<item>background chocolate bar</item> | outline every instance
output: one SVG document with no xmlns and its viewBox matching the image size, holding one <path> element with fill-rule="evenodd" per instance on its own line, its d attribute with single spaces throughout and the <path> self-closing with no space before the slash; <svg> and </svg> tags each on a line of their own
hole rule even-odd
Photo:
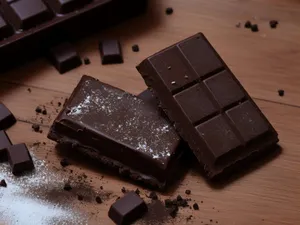
<svg viewBox="0 0 300 225">
<path fill-rule="evenodd" d="M 160 188 L 164 188 L 172 173 L 177 168 L 183 152 L 181 139 L 177 134 L 175 130 L 169 122 L 162 117 L 160 112 L 152 105 L 130 94 L 119 89 L 103 83 L 89 76 L 84 75 L 63 109 L 55 120 L 48 135 L 49 138 L 59 143 L 63 143 L 72 144 L 76 149 L 105 164 L 111 167 L 117 168 L 120 174 L 126 175 L 136 180 L 144 182 Z"/>
<path fill-rule="evenodd" d="M 144 60 L 137 68 L 143 77 L 146 83 L 158 98 L 162 107 L 171 121 L 175 122 L 175 126 L 182 138 L 187 141 L 194 154 L 203 165 L 208 177 L 213 177 L 237 162 L 248 157 L 253 154 L 262 152 L 278 142 L 277 133 L 230 70 L 207 40 L 201 32 L 165 49 Z"/>
<path fill-rule="evenodd" d="M 19 62 L 23 62 L 24 60 L 43 53 L 48 50 L 49 46 L 55 45 L 63 41 L 71 41 L 77 38 L 85 35 L 90 32 L 95 31 L 144 12 L 147 5 L 147 0 L 70 0 L 66 1 L 54 0 L 18 0 L 12 1 L 4 0 L 0 0 L 0 49 L 1 71 L 15 65 Z"/>
</svg>

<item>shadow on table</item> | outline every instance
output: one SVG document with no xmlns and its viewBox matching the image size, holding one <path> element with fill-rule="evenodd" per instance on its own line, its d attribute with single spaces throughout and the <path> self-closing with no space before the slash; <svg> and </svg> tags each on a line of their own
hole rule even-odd
<svg viewBox="0 0 300 225">
<path fill-rule="evenodd" d="M 279 145 L 275 145 L 275 146 L 270 148 L 264 152 L 263 153 L 255 154 L 250 158 L 248 158 L 237 163 L 233 166 L 226 170 L 221 174 L 215 177 L 211 180 L 207 180 L 208 184 L 213 188 L 217 189 L 221 189 L 231 184 L 237 180 L 240 179 L 254 171 L 259 169 L 276 158 L 282 153 L 282 149 Z M 193 165 L 193 170 L 200 175 L 205 177 L 205 174 L 202 168 L 199 168 L 199 166 L 197 162 Z"/>
<path fill-rule="evenodd" d="M 118 169 L 107 166 L 97 160 L 92 158 L 85 154 L 72 148 L 70 144 L 57 144 L 55 147 L 57 152 L 60 157 L 67 158 L 72 161 L 76 163 L 76 166 L 90 170 L 96 173 L 101 171 L 101 175 L 114 177 L 115 179 L 119 179 L 141 187 L 152 190 L 159 191 L 165 193 L 171 194 L 176 191 L 179 185 L 182 181 L 190 168 L 190 155 L 186 154 L 183 156 L 178 169 L 174 175 L 173 179 L 170 179 L 165 189 L 158 189 L 149 185 L 139 181 L 135 181 L 125 176 L 120 175 Z"/>
</svg>

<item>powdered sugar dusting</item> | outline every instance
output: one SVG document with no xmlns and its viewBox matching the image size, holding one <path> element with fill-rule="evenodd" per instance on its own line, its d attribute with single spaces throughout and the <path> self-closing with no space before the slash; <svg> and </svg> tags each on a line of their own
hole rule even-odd
<svg viewBox="0 0 300 225">
<path fill-rule="evenodd" d="M 71 102 L 70 107 L 66 112 L 67 116 L 74 118 L 80 123 L 97 132 L 102 132 L 107 135 L 132 148 L 145 153 L 164 164 L 167 159 L 172 155 L 175 150 L 174 147 L 179 140 L 179 137 L 169 123 L 156 111 L 140 99 L 119 89 L 101 83 L 95 80 L 85 80 L 81 88 Z"/>
<path fill-rule="evenodd" d="M 76 212 L 69 206 L 51 202 L 37 191 L 42 189 L 46 191 L 49 189 L 53 190 L 61 188 L 66 179 L 63 178 L 48 169 L 44 161 L 36 159 L 33 155 L 33 159 L 35 164 L 35 171 L 20 177 L 16 177 L 11 173 L 9 165 L 6 163 L 2 163 L 0 167 L 0 178 L 6 180 L 7 184 L 7 188 L 1 188 L 0 197 L 0 224 L 3 223 L 9 225 L 29 225 L 36 224 L 43 225 L 62 224 L 75 225 L 87 224 L 87 218 L 82 213 Z"/>
</svg>

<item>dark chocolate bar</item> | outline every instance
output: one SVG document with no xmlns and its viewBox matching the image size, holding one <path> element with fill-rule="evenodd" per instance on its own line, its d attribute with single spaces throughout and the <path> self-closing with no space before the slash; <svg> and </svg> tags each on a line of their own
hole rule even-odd
<svg viewBox="0 0 300 225">
<path fill-rule="evenodd" d="M 164 119 L 156 108 L 133 95 L 125 92 L 119 89 L 103 83 L 89 76 L 83 76 L 63 109 L 55 120 L 48 135 L 49 138 L 59 143 L 63 143 L 72 144 L 76 149 L 109 166 L 118 169 L 119 173 L 151 185 L 155 187 L 164 188 L 168 180 L 176 169 L 180 158 L 183 152 L 181 146 L 181 140 L 172 126 Z"/>
<path fill-rule="evenodd" d="M 127 225 L 131 224 L 144 215 L 148 210 L 147 206 L 143 199 L 138 195 L 135 192 L 131 191 L 133 192 L 126 193 L 124 197 L 123 197 L 118 200 L 113 204 L 111 206 L 108 213 L 109 217 L 118 225 Z"/>
<path fill-rule="evenodd" d="M 73 40 L 105 27 L 115 24 L 133 16 L 139 15 L 145 11 L 147 6 L 147 0 L 63 0 L 0 0 L 0 47 L 1 71 L 33 57 L 43 54 L 52 46 L 65 41 L 73 41 Z"/>
<path fill-rule="evenodd" d="M 16 120 L 15 116 L 14 116 L 8 108 L 2 103 L 0 103 L 0 130 L 8 129 L 10 127 L 15 124 Z"/>
<path fill-rule="evenodd" d="M 0 133 L 0 162 L 7 161 L 7 148 L 11 146 L 12 144 L 9 138 L 4 130 L 1 130 Z"/>
<path fill-rule="evenodd" d="M 159 102 L 171 121 L 173 121 L 177 130 L 183 139 L 187 141 L 194 154 L 203 165 L 208 177 L 213 177 L 237 162 L 249 157 L 255 153 L 260 153 L 272 146 L 278 142 L 278 135 L 274 129 L 233 74 L 202 33 L 198 33 L 157 53 L 143 61 L 137 68 L 148 86 L 158 98 Z"/>
</svg>

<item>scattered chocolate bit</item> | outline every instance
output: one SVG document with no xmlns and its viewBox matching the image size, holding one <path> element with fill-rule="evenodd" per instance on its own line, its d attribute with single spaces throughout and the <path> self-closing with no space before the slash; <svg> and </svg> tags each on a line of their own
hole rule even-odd
<svg viewBox="0 0 300 225">
<path fill-rule="evenodd" d="M 178 200 L 176 201 L 182 201 L 183 200 L 181 196 L 179 194 L 176 199 Z"/>
<path fill-rule="evenodd" d="M 87 175 L 85 174 L 84 174 L 81 176 L 85 179 L 87 179 Z"/>
<path fill-rule="evenodd" d="M 192 215 L 190 215 L 185 219 L 188 221 L 192 219 Z"/>
<path fill-rule="evenodd" d="M 203 203 L 203 201 L 200 202 Z"/>
<path fill-rule="evenodd" d="M 7 184 L 5 180 L 3 178 L 0 182 L 0 186 L 3 187 L 7 187 Z"/>
<path fill-rule="evenodd" d="M 278 91 L 279 96 L 283 97 L 285 93 L 285 91 L 281 89 L 279 90 Z"/>
<path fill-rule="evenodd" d="M 46 145 L 46 142 L 43 142 L 43 145 Z"/>
<path fill-rule="evenodd" d="M 68 183 L 65 184 L 63 189 L 66 191 L 68 191 L 72 190 L 72 188 L 70 184 Z"/>
<path fill-rule="evenodd" d="M 63 104 L 61 102 L 58 102 L 58 107 L 59 107 Z"/>
<path fill-rule="evenodd" d="M 153 200 L 157 200 L 158 198 L 157 194 L 155 194 L 157 193 L 153 191 L 151 192 L 150 193 L 149 198 L 151 198 Z"/>
<path fill-rule="evenodd" d="M 31 88 L 28 88 L 27 90 L 30 94 L 31 92 Z"/>
<path fill-rule="evenodd" d="M 241 23 L 240 22 L 236 24 L 236 27 L 239 28 L 241 27 Z"/>
<path fill-rule="evenodd" d="M 148 205 L 147 203 L 148 209 L 148 211 L 144 217 L 142 218 L 143 222 L 142 224 L 149 225 L 155 225 L 164 224 L 170 219 L 169 210 L 165 208 L 163 202 L 162 202 L 158 200 L 155 201 L 151 201 Z"/>
<path fill-rule="evenodd" d="M 190 195 L 191 194 L 191 190 L 187 190 L 186 189 L 185 194 Z"/>
<path fill-rule="evenodd" d="M 174 205 L 170 208 L 169 213 L 172 218 L 175 218 L 177 214 L 179 209 L 177 205 Z"/>
<path fill-rule="evenodd" d="M 137 188 L 135 191 L 136 194 L 139 195 L 140 195 L 140 190 Z"/>
<path fill-rule="evenodd" d="M 4 130 L 10 127 L 14 124 L 15 124 L 16 120 L 14 116 L 6 106 L 2 103 L 0 103 L 0 130 Z"/>
<path fill-rule="evenodd" d="M 120 199 L 113 204 L 111 206 L 108 213 L 109 216 L 116 224 L 121 225 L 126 224 L 130 224 L 132 223 L 144 215 L 148 210 L 147 206 L 143 200 L 135 192 L 129 192 Z"/>
<path fill-rule="evenodd" d="M 250 21 L 246 21 L 244 25 L 245 28 L 251 28 L 252 26 L 251 22 Z"/>
<path fill-rule="evenodd" d="M 41 113 L 42 112 L 42 108 L 39 106 L 37 106 L 35 110 L 37 113 Z"/>
<path fill-rule="evenodd" d="M 194 211 L 195 210 L 199 210 L 199 207 L 197 203 L 194 203 L 193 206 Z"/>
<path fill-rule="evenodd" d="M 47 115 L 47 110 L 45 109 L 43 109 L 42 112 L 43 115 Z"/>
<path fill-rule="evenodd" d="M 169 207 L 173 206 L 173 201 L 170 199 L 165 199 L 165 207 L 167 208 L 171 208 Z"/>
<path fill-rule="evenodd" d="M 62 167 L 65 167 L 71 164 L 69 162 L 68 159 L 64 158 L 63 158 L 60 162 L 60 163 Z"/>
<path fill-rule="evenodd" d="M 212 218 L 211 220 L 210 218 L 210 222 L 213 222 Z"/>
<path fill-rule="evenodd" d="M 99 49 L 102 62 L 103 65 L 108 64 L 114 64 L 123 63 L 123 59 L 121 47 L 119 41 L 115 40 L 104 40 L 99 42 Z"/>
<path fill-rule="evenodd" d="M 276 20 L 271 20 L 269 23 L 271 28 L 274 29 L 277 27 L 278 23 L 278 21 Z"/>
<path fill-rule="evenodd" d="M 95 199 L 98 204 L 101 204 L 102 203 L 102 199 L 98 196 L 97 195 L 96 199 Z"/>
<path fill-rule="evenodd" d="M 251 31 L 254 32 L 258 32 L 259 31 L 258 26 L 257 24 L 252 24 L 251 27 Z"/>
<path fill-rule="evenodd" d="M 126 191 L 125 187 L 122 187 L 121 191 L 123 192 L 121 193 L 125 193 Z"/>
<path fill-rule="evenodd" d="M 135 43 L 132 47 L 132 51 L 135 52 L 139 52 L 139 46 L 136 44 Z"/>
<path fill-rule="evenodd" d="M 40 126 L 38 124 L 34 124 L 33 123 L 32 128 L 35 132 L 39 132 L 40 130 Z"/>
<path fill-rule="evenodd" d="M 165 9 L 167 10 L 164 12 L 168 15 L 174 14 L 173 13 L 173 8 L 169 7 Z"/>
<path fill-rule="evenodd" d="M 84 58 L 84 63 L 85 65 L 89 65 L 91 63 L 89 58 L 87 57 Z"/>
<path fill-rule="evenodd" d="M 103 190 L 103 186 L 100 186 L 100 190 Z"/>
<path fill-rule="evenodd" d="M 83 196 L 82 195 L 78 195 L 78 200 L 81 201 L 83 200 Z"/>
<path fill-rule="evenodd" d="M 43 130 L 39 130 L 39 133 L 43 133 Z"/>
</svg>

